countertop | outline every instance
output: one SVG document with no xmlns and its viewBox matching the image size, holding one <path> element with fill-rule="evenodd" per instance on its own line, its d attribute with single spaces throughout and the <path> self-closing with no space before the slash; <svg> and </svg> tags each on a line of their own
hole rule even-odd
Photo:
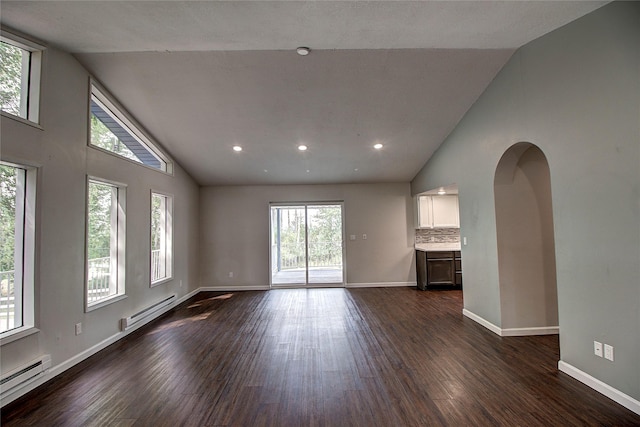
<svg viewBox="0 0 640 427">
<path fill-rule="evenodd" d="M 459 242 L 456 243 L 425 243 L 415 244 L 415 249 L 418 250 L 427 252 L 436 251 L 461 251 L 461 246 Z"/>
</svg>

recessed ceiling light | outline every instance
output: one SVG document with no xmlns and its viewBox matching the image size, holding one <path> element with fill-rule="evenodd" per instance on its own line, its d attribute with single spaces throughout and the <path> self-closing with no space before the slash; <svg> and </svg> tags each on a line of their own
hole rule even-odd
<svg viewBox="0 0 640 427">
<path fill-rule="evenodd" d="M 307 56 L 310 52 L 310 48 L 306 47 L 298 47 L 296 50 L 297 53 L 302 56 Z"/>
<path fill-rule="evenodd" d="M 383 144 L 379 143 L 376 143 L 373 147 L 374 149 L 379 150 L 382 148 L 383 148 Z"/>
<path fill-rule="evenodd" d="M 306 172 L 309 173 L 311 171 L 307 169 Z"/>
<path fill-rule="evenodd" d="M 308 147 L 305 145 L 299 145 L 298 148 L 298 150 L 302 151 L 306 151 Z"/>
<path fill-rule="evenodd" d="M 242 147 L 238 145 L 234 145 L 236 146 L 233 146 L 233 150 L 237 152 L 238 152 L 242 151 Z"/>
</svg>

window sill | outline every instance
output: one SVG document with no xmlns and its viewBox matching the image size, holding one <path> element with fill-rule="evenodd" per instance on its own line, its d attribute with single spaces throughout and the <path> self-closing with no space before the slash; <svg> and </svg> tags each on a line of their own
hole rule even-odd
<svg viewBox="0 0 640 427">
<path fill-rule="evenodd" d="M 1 116 L 18 122 L 35 128 L 40 130 L 44 130 L 41 125 L 35 122 L 29 120 L 22 117 L 16 116 L 10 113 L 3 111 L 1 111 Z"/>
<path fill-rule="evenodd" d="M 40 332 L 40 330 L 32 326 L 26 326 L 18 328 L 13 330 L 5 332 L 0 339 L 0 347 L 4 345 L 15 341 L 34 334 Z"/>
<path fill-rule="evenodd" d="M 116 295 L 87 306 L 85 312 L 90 312 L 98 309 L 127 298 L 127 294 L 123 294 L 119 295 Z"/>
<path fill-rule="evenodd" d="M 151 283 L 150 286 L 151 288 L 164 284 L 173 280 L 173 277 L 165 277 L 167 278 L 163 278 Z"/>
</svg>

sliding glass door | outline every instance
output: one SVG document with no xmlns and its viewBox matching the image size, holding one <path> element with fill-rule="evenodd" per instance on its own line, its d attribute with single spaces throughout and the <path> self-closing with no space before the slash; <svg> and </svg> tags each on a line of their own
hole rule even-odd
<svg viewBox="0 0 640 427">
<path fill-rule="evenodd" d="M 339 285 L 344 283 L 343 254 L 343 205 L 339 203 L 315 203 L 313 204 L 272 204 L 270 208 L 271 240 L 271 285 L 276 286 Z"/>
</svg>

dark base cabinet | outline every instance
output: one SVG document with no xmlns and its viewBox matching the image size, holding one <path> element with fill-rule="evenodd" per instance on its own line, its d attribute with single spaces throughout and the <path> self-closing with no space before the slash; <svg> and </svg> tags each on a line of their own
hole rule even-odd
<svg viewBox="0 0 640 427">
<path fill-rule="evenodd" d="M 460 251 L 438 251 L 428 252 L 416 250 L 417 283 L 418 288 L 422 290 L 431 289 L 460 289 L 462 285 L 461 256 Z"/>
</svg>

